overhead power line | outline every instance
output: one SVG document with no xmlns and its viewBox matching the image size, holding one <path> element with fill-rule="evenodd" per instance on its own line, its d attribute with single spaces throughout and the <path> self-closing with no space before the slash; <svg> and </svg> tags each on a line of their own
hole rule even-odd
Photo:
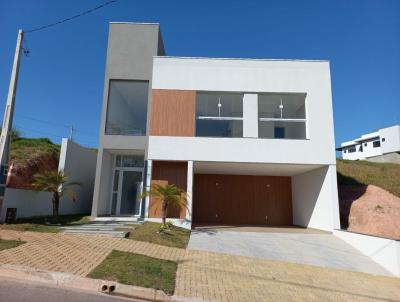
<svg viewBox="0 0 400 302">
<path fill-rule="evenodd" d="M 27 131 L 42 135 L 46 135 L 46 136 L 59 139 L 67 137 L 67 136 L 62 134 L 51 132 L 43 131 L 19 125 L 16 125 L 16 129 L 26 130 Z M 79 143 L 87 145 L 92 145 L 98 143 L 94 140 L 90 140 L 78 138 L 77 141 Z"/>
<path fill-rule="evenodd" d="M 45 120 L 27 116 L 19 114 L 15 114 L 16 117 L 24 119 L 29 120 L 40 123 L 46 124 L 57 127 L 69 129 L 71 128 L 71 125 L 63 124 Z M 78 129 L 74 127 L 74 132 L 77 132 L 82 133 L 85 135 L 93 136 L 96 135 L 95 133 L 90 131 Z"/>
<path fill-rule="evenodd" d="M 110 0 L 112 1 L 108 1 L 98 6 L 94 7 L 90 9 L 68 18 L 52 23 L 32 29 L 24 30 L 24 33 L 30 33 L 42 30 L 61 24 L 72 20 L 91 13 L 97 10 L 109 5 L 118 1 L 119 0 Z"/>
</svg>

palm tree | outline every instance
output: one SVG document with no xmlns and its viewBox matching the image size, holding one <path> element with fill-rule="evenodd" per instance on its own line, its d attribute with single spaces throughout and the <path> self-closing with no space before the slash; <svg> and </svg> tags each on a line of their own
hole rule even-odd
<svg viewBox="0 0 400 302">
<path fill-rule="evenodd" d="M 68 177 L 63 171 L 59 171 L 51 170 L 43 173 L 34 175 L 32 181 L 32 186 L 37 189 L 44 191 L 52 192 L 53 194 L 52 200 L 53 208 L 53 217 L 56 221 L 58 218 L 59 206 L 60 198 L 66 193 L 75 203 L 76 199 L 76 193 L 69 188 L 72 186 L 81 186 L 81 184 L 77 182 L 68 182 Z"/>
<path fill-rule="evenodd" d="M 155 184 L 150 187 L 150 190 L 143 192 L 141 199 L 147 196 L 157 198 L 162 201 L 162 223 L 165 228 L 166 224 L 166 220 L 168 212 L 168 207 L 171 206 L 179 207 L 183 207 L 187 209 L 187 192 L 173 184 L 163 186 L 158 184 Z"/>
</svg>

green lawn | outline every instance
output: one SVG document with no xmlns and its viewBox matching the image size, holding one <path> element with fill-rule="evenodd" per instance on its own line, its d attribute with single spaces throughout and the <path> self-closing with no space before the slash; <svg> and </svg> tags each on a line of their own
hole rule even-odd
<svg viewBox="0 0 400 302">
<path fill-rule="evenodd" d="M 353 161 L 337 159 L 338 185 L 374 185 L 382 188 L 390 192 L 395 195 L 400 197 L 400 164 L 388 163 L 374 163 L 366 161 Z"/>
<path fill-rule="evenodd" d="M 190 234 L 190 230 L 174 226 L 169 230 L 162 232 L 158 232 L 161 225 L 160 223 L 149 222 L 145 222 L 145 223 L 131 231 L 128 238 L 130 239 L 149 242 L 170 247 L 186 248 L 189 240 Z"/>
<path fill-rule="evenodd" d="M 147 256 L 124 252 L 114 250 L 107 256 L 105 260 L 87 275 L 91 278 L 115 281 L 124 284 L 132 285 L 162 290 L 167 294 L 172 295 L 174 291 L 177 266 L 176 262 L 153 258 Z"/>
<path fill-rule="evenodd" d="M 77 215 L 64 215 L 59 217 L 59 225 L 52 225 L 48 222 L 52 221 L 52 217 L 50 216 L 37 217 L 18 219 L 15 223 L 9 224 L 0 224 L 0 229 L 4 229 L 20 231 L 26 231 L 43 232 L 56 233 L 60 231 L 60 226 L 79 225 L 87 223 L 90 221 L 89 216 Z"/>
<path fill-rule="evenodd" d="M 24 243 L 26 242 L 14 240 L 6 240 L 0 239 L 0 251 L 2 250 L 14 248 Z"/>
</svg>

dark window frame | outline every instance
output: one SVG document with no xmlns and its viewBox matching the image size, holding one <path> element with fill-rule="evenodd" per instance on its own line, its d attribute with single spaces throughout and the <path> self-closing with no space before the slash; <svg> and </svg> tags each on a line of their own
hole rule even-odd
<svg viewBox="0 0 400 302">
<path fill-rule="evenodd" d="M 373 141 L 373 148 L 377 148 L 381 146 L 380 140 L 375 140 L 377 141 Z"/>
</svg>

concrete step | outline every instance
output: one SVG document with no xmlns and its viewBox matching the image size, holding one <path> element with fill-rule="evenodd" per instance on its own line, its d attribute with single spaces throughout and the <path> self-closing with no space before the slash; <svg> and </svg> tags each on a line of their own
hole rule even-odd
<svg viewBox="0 0 400 302">
<path fill-rule="evenodd" d="M 108 236 L 112 237 L 125 238 L 128 234 L 128 232 L 122 231 L 100 231 L 82 230 L 66 230 L 62 233 L 64 234 L 83 235 L 102 236 Z"/>
<path fill-rule="evenodd" d="M 115 225 L 110 226 L 106 225 L 83 225 L 81 226 L 71 226 L 59 227 L 62 229 L 101 229 L 110 229 L 112 230 L 118 228 L 135 228 L 139 225 Z"/>
<path fill-rule="evenodd" d="M 62 229 L 62 233 L 66 234 L 85 235 L 94 235 L 105 236 L 118 237 L 125 238 L 129 232 L 118 230 L 124 228 L 134 228 L 142 224 L 144 222 L 129 221 L 94 221 L 87 224 L 66 226 L 60 228 Z"/>
</svg>

